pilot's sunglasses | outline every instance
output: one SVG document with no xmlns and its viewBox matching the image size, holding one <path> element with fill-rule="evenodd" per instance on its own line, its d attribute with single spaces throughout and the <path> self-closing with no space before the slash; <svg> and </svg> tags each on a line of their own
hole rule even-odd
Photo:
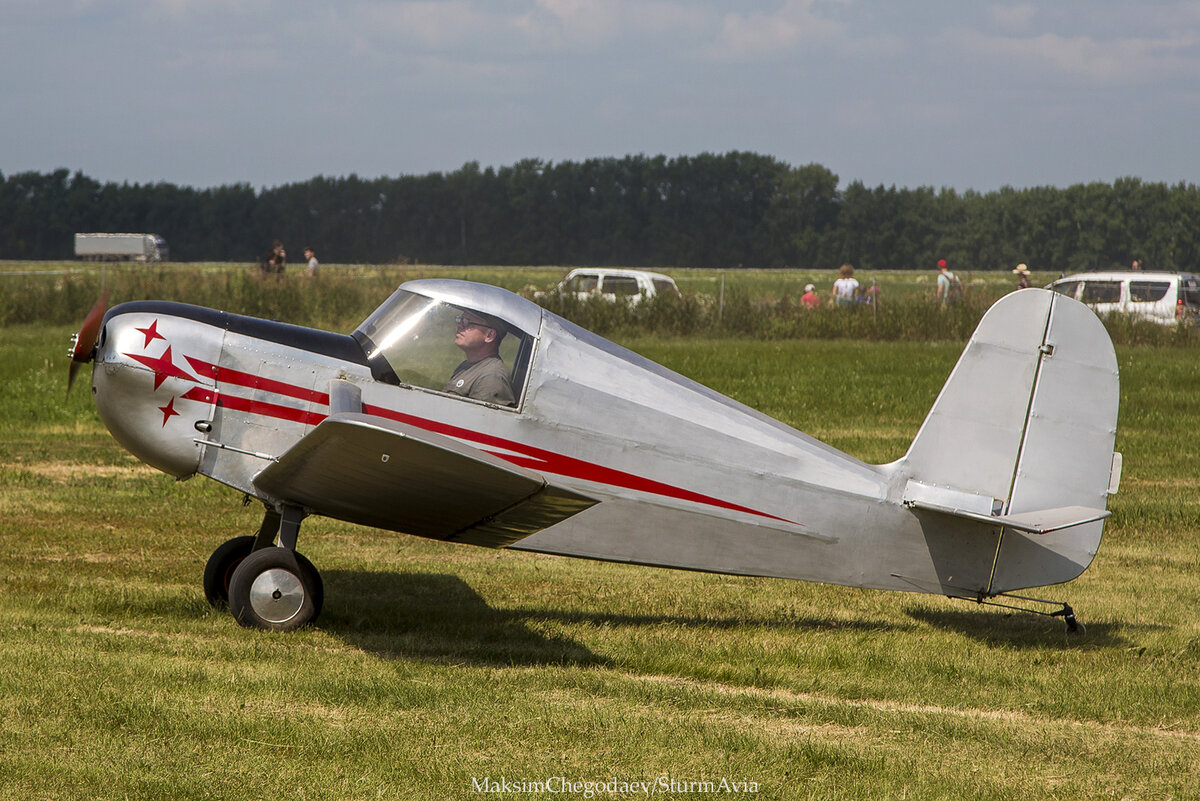
<svg viewBox="0 0 1200 801">
<path fill-rule="evenodd" d="M 464 315 L 461 314 L 455 317 L 456 327 L 463 328 L 473 327 L 490 328 L 486 323 L 470 319 Z"/>
</svg>

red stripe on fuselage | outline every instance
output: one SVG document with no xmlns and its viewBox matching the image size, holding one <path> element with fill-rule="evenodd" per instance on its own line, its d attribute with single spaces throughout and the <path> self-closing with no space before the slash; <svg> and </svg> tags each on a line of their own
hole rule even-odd
<svg viewBox="0 0 1200 801">
<path fill-rule="evenodd" d="M 535 470 L 597 483 L 709 505 L 798 525 L 784 518 L 654 480 L 521 443 L 396 411 L 387 408 L 364 404 L 363 409 L 365 414 L 396 420 L 435 433 L 467 440 L 502 450 L 488 452 L 513 464 Z M 516 451 L 521 457 L 503 451 Z"/>
<path fill-rule="evenodd" d="M 328 394 L 279 381 L 217 365 L 196 358 L 184 356 L 192 367 L 200 375 L 211 377 L 219 384 L 228 384 L 257 389 L 305 401 L 327 406 L 329 402 Z"/>
<path fill-rule="evenodd" d="M 256 414 L 315 426 L 325 419 L 326 415 L 286 406 L 218 392 L 201 387 L 194 387 L 182 395 L 184 399 L 210 403 L 214 402 L 221 407 L 250 414 Z"/>
<path fill-rule="evenodd" d="M 363 404 L 364 414 L 395 420 L 427 431 L 476 443 L 489 453 L 516 465 L 538 471 L 736 511 L 795 525 L 802 525 L 781 517 L 644 477 L 492 435 L 420 417 L 379 406 Z M 219 383 L 257 389 L 328 407 L 328 394 L 216 365 L 189 357 L 184 357 L 199 374 L 212 377 Z M 216 405 L 242 412 L 267 416 L 315 426 L 328 415 L 217 392 Z M 196 386 L 181 397 L 211 403 L 214 397 L 211 390 Z"/>
</svg>

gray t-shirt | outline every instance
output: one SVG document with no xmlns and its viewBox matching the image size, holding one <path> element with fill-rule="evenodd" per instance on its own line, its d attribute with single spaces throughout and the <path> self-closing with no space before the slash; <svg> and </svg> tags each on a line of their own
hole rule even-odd
<svg viewBox="0 0 1200 801">
<path fill-rule="evenodd" d="M 512 388 L 509 373 L 500 357 L 492 356 L 476 362 L 464 361 L 456 368 L 444 387 L 444 391 L 504 406 L 515 406 L 515 395 Z"/>
</svg>

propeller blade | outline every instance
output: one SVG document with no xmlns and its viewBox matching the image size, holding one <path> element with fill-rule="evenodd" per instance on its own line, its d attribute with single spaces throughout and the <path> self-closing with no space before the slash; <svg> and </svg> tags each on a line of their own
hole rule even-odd
<svg viewBox="0 0 1200 801">
<path fill-rule="evenodd" d="M 91 361 L 105 311 L 106 311 L 109 291 L 105 290 L 89 312 L 75 338 L 75 342 L 71 354 L 71 362 L 69 368 L 67 391 L 69 392 L 80 365 Z"/>
</svg>

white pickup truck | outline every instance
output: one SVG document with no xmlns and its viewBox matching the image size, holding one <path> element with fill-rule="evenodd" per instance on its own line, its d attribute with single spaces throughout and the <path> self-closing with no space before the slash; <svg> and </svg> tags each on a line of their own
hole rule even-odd
<svg viewBox="0 0 1200 801">
<path fill-rule="evenodd" d="M 570 294 L 581 300 L 596 297 L 602 297 L 609 300 L 623 299 L 633 305 L 662 293 L 680 298 L 680 293 L 673 279 L 660 273 L 630 269 L 608 268 L 579 268 L 571 271 L 549 294 Z M 539 297 L 548 293 L 538 293 Z"/>
</svg>

